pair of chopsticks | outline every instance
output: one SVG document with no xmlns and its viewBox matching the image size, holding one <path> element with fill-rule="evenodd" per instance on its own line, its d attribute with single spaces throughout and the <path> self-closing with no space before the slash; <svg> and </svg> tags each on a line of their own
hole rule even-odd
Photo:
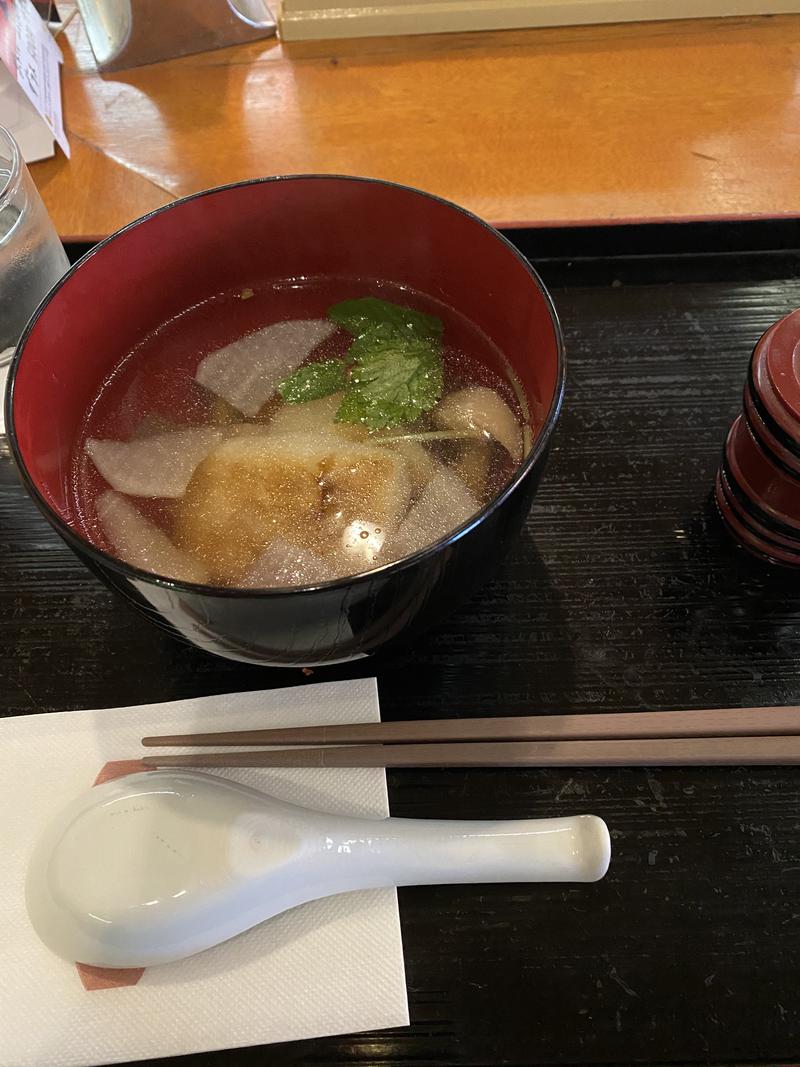
<svg viewBox="0 0 800 1067">
<path fill-rule="evenodd" d="M 551 767 L 706 765 L 800 765 L 800 710 L 799 706 L 738 709 L 531 716 L 394 722 L 143 737 L 145 747 L 188 746 L 245 749 L 258 746 L 290 746 L 263 750 L 146 756 L 143 761 L 149 767 L 446 767 Z"/>
</svg>

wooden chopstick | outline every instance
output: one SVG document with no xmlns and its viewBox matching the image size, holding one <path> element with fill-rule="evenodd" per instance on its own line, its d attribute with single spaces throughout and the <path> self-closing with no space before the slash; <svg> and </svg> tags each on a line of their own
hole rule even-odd
<svg viewBox="0 0 800 1067">
<path fill-rule="evenodd" d="M 142 744 L 149 747 L 166 746 L 212 746 L 289 745 L 434 743 L 445 742 L 595 740 L 657 738 L 759 736 L 764 735 L 800 735 L 800 706 L 735 709 L 716 709 L 687 711 L 602 713 L 392 722 L 153 736 L 142 738 Z"/>
<path fill-rule="evenodd" d="M 800 736 L 756 736 L 537 742 L 480 742 L 282 749 L 277 750 L 146 756 L 143 761 L 149 767 L 171 768 L 180 767 L 209 768 L 239 767 L 487 767 L 729 765 L 800 765 Z"/>
</svg>

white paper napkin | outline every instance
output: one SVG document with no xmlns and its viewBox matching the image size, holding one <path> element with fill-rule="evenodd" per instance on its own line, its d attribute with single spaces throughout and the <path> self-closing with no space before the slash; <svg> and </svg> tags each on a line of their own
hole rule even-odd
<svg viewBox="0 0 800 1067">
<path fill-rule="evenodd" d="M 146 970 L 134 986 L 86 991 L 75 967 L 50 954 L 31 930 L 24 904 L 24 880 L 28 859 L 37 836 L 61 806 L 89 787 L 106 762 L 141 756 L 140 738 L 147 734 L 377 721 L 380 715 L 374 678 L 115 709 L 0 718 L 0 858 L 0 1063 L 5 1067 L 78 1067 L 403 1025 L 409 1022 L 396 892 L 383 890 L 345 894 L 296 908 L 218 947 L 186 960 Z M 289 801 L 338 813 L 380 817 L 389 814 L 384 770 L 366 769 L 243 769 L 224 772 L 228 777 Z"/>
</svg>

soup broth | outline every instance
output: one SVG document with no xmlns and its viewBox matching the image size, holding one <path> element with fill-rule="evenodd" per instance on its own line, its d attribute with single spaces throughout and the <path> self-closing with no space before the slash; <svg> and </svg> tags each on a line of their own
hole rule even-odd
<svg viewBox="0 0 800 1067">
<path fill-rule="evenodd" d="M 106 380 L 88 411 L 72 458 L 72 503 L 81 528 L 92 542 L 134 566 L 174 579 L 249 588 L 313 585 L 392 563 L 444 537 L 479 511 L 509 480 L 536 436 L 522 395 L 502 354 L 470 320 L 426 295 L 386 283 L 328 278 L 272 284 L 224 293 L 186 310 L 143 339 Z"/>
</svg>

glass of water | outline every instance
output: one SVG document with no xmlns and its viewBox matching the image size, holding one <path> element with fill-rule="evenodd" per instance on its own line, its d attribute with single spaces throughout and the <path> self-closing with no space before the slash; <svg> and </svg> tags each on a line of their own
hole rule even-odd
<svg viewBox="0 0 800 1067">
<path fill-rule="evenodd" d="M 22 158 L 19 148 L 9 132 L 0 125 L 0 367 L 9 362 L 26 323 L 44 296 L 67 269 L 69 261 Z"/>
</svg>

